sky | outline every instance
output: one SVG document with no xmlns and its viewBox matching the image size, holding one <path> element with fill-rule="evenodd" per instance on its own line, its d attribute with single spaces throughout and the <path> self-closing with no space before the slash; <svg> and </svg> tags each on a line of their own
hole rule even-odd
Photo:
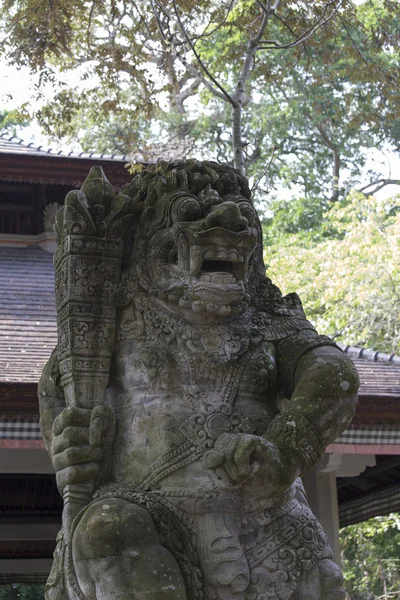
<svg viewBox="0 0 400 600">
<path fill-rule="evenodd" d="M 30 71 L 26 66 L 18 70 L 14 67 L 8 66 L 6 61 L 3 57 L 0 61 L 0 79 L 1 83 L 0 90 L 0 110 L 10 110 L 15 109 L 27 102 L 32 103 L 36 109 L 38 103 L 34 100 L 35 94 L 34 88 L 35 82 L 35 78 L 31 76 Z M 27 141 L 32 142 L 36 142 L 40 140 L 40 129 L 36 126 L 32 126 L 24 132 L 24 138 L 28 137 Z"/>
<path fill-rule="evenodd" d="M 54 89 L 51 84 L 45 84 L 41 86 L 41 95 L 38 89 L 39 75 L 32 73 L 28 67 L 24 67 L 18 68 L 12 65 L 8 65 L 6 60 L 3 56 L 0 60 L 0 110 L 11 110 L 19 108 L 25 103 L 29 104 L 29 111 L 33 112 L 41 107 L 44 103 L 49 101 L 54 93 Z M 31 125 L 23 130 L 20 134 L 21 138 L 25 141 L 48 147 L 71 151 L 81 151 L 80 146 L 67 145 L 49 138 L 43 134 L 37 123 L 34 120 Z M 69 73 L 68 76 L 60 75 L 60 80 L 64 80 L 71 86 L 76 86 L 79 88 L 82 84 L 79 71 L 77 69 L 75 73 Z"/>
<path fill-rule="evenodd" d="M 0 110 L 13 110 L 28 102 L 31 110 L 37 109 L 54 94 L 54 90 L 50 84 L 44 85 L 41 89 L 43 96 L 39 96 L 37 87 L 38 83 L 38 75 L 33 75 L 28 67 L 17 68 L 8 64 L 3 57 L 0 61 Z M 18 132 L 25 142 L 65 151 L 82 151 L 78 144 L 71 144 L 67 146 L 63 143 L 48 139 L 41 131 L 37 123 L 34 122 L 22 132 Z M 382 162 L 384 166 L 382 172 L 385 177 L 400 178 L 400 157 L 389 150 L 384 154 L 371 151 L 367 162 L 366 169 L 371 169 L 377 161 Z M 390 185 L 384 188 L 375 195 L 382 200 L 398 193 L 400 190 L 399 186 Z M 74 74 L 61 75 L 59 79 L 64 79 L 68 84 L 79 87 L 83 85 L 80 79 L 80 74 L 77 70 Z M 277 195 L 284 200 L 296 195 L 296 190 L 294 186 L 292 189 L 285 189 L 277 190 Z M 369 183 L 366 178 L 365 184 Z"/>
</svg>

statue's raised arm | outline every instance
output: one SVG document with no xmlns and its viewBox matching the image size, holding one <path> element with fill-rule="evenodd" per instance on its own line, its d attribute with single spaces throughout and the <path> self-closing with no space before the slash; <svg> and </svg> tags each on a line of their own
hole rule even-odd
<svg viewBox="0 0 400 600">
<path fill-rule="evenodd" d="M 158 164 L 144 169 L 116 196 L 100 170 L 92 171 L 82 190 L 69 195 L 58 222 L 60 246 L 55 257 L 59 344 L 44 373 L 40 387 L 41 425 L 67 508 L 46 593 L 47 600 L 265 600 L 344 600 L 343 580 L 321 527 L 309 508 L 299 476 L 317 463 L 326 448 L 346 426 L 354 413 L 358 381 L 354 366 L 329 338 L 319 335 L 307 320 L 295 293 L 284 297 L 265 275 L 260 225 L 246 179 L 229 166 L 190 160 Z"/>
</svg>

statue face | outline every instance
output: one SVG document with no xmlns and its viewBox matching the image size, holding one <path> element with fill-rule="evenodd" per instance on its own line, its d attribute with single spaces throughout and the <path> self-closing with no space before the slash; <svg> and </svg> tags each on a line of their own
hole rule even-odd
<svg viewBox="0 0 400 600">
<path fill-rule="evenodd" d="M 193 318 L 197 315 L 211 319 L 235 316 L 246 308 L 246 284 L 248 280 L 253 253 L 259 236 L 255 225 L 256 212 L 248 199 L 237 194 L 220 197 L 217 191 L 208 186 L 195 195 L 184 191 L 178 191 L 162 196 L 151 209 L 143 214 L 141 228 L 151 232 L 145 247 L 147 275 L 151 282 L 150 289 L 157 290 L 157 297 L 176 312 L 184 313 L 185 318 Z"/>
</svg>

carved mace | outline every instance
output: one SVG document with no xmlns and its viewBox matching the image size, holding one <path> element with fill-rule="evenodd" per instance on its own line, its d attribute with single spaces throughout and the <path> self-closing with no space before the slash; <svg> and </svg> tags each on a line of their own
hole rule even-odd
<svg viewBox="0 0 400 600">
<path fill-rule="evenodd" d="M 132 221 L 132 200 L 124 194 L 115 194 L 101 167 L 92 167 L 80 190 L 69 192 L 66 197 L 64 206 L 57 212 L 55 226 L 57 249 L 54 258 L 58 337 L 58 352 L 61 380 L 67 406 L 91 409 L 104 403 L 110 373 L 111 359 L 114 344 L 116 325 L 116 298 L 125 243 Z M 68 484 L 63 491 L 64 504 L 63 515 L 63 524 L 65 535 L 68 540 L 73 520 L 80 510 L 92 500 L 94 484 Z"/>
</svg>

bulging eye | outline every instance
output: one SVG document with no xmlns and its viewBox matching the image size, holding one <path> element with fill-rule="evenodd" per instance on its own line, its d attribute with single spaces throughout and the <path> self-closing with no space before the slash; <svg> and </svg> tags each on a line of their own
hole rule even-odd
<svg viewBox="0 0 400 600">
<path fill-rule="evenodd" d="M 247 220 L 249 225 L 250 225 L 254 222 L 256 215 L 256 214 L 255 210 L 250 203 L 245 201 L 243 201 L 236 203 L 239 207 L 241 213 Z"/>
<path fill-rule="evenodd" d="M 198 201 L 194 196 L 184 195 L 176 198 L 173 202 L 171 210 L 171 214 L 173 222 L 188 221 L 194 221 L 200 219 L 202 215 L 201 207 Z"/>
</svg>

